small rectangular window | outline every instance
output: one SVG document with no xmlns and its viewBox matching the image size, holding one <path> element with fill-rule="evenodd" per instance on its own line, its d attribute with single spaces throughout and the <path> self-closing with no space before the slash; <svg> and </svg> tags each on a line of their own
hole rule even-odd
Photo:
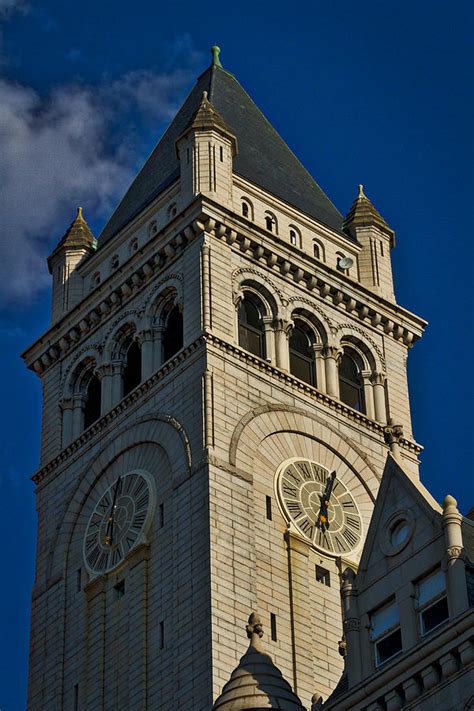
<svg viewBox="0 0 474 711">
<path fill-rule="evenodd" d="M 402 644 L 399 609 L 397 603 L 391 603 L 378 610 L 371 615 L 371 619 L 370 636 L 375 648 L 375 663 L 376 667 L 380 666 L 400 652 L 402 651 Z"/>
<path fill-rule="evenodd" d="M 165 642 L 164 631 L 164 621 L 159 622 L 159 647 L 160 649 L 164 649 Z"/>
<path fill-rule="evenodd" d="M 79 707 L 79 685 L 75 684 L 74 688 L 73 697 L 73 707 L 74 711 L 78 711 Z"/>
<path fill-rule="evenodd" d="M 277 629 L 276 616 L 273 612 L 272 614 L 271 612 L 270 617 L 271 637 L 272 641 L 277 641 Z"/>
<path fill-rule="evenodd" d="M 417 598 L 420 623 L 420 628 L 422 636 L 426 635 L 449 619 L 449 613 L 446 592 L 446 582 L 444 572 L 439 570 L 417 583 Z"/>
<path fill-rule="evenodd" d="M 222 163 L 224 159 L 224 155 L 223 148 L 221 145 L 220 150 L 220 160 Z"/>
<path fill-rule="evenodd" d="M 116 599 L 118 599 L 122 598 L 125 594 L 125 580 L 120 580 L 114 587 L 115 595 Z"/>
<path fill-rule="evenodd" d="M 162 528 L 164 527 L 164 504 L 162 503 L 160 503 L 159 508 L 159 527 Z"/>
<path fill-rule="evenodd" d="M 267 495 L 266 498 L 266 517 L 268 520 L 272 520 L 272 502 L 271 497 Z"/>
<path fill-rule="evenodd" d="M 187 164 L 189 164 L 190 160 L 190 150 L 188 147 L 186 150 L 187 160 Z"/>
<path fill-rule="evenodd" d="M 318 565 L 315 566 L 316 581 L 326 586 L 330 587 L 330 571 Z"/>
<path fill-rule="evenodd" d="M 81 591 L 82 587 L 82 571 L 80 567 L 76 572 L 76 591 Z"/>
<path fill-rule="evenodd" d="M 384 255 L 384 251 L 383 244 L 384 243 L 380 242 L 380 251 L 382 258 Z"/>
</svg>

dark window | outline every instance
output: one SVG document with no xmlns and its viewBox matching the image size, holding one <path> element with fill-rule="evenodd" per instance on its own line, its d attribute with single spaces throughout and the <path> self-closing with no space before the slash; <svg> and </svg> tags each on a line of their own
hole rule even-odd
<svg viewBox="0 0 474 711">
<path fill-rule="evenodd" d="M 178 305 L 176 303 L 168 313 L 165 323 L 165 330 L 163 336 L 163 359 L 166 361 L 178 352 L 183 346 L 183 318 Z"/>
<path fill-rule="evenodd" d="M 268 214 L 265 218 L 266 229 L 272 232 L 274 228 L 275 223 L 273 218 L 269 215 Z"/>
<path fill-rule="evenodd" d="M 267 495 L 266 498 L 266 517 L 268 520 L 272 520 L 272 502 L 271 497 Z"/>
<path fill-rule="evenodd" d="M 290 370 L 291 374 L 311 385 L 316 385 L 315 368 L 315 356 L 313 347 L 314 339 L 313 333 L 309 327 L 301 321 L 297 321 L 290 335 L 289 340 Z"/>
<path fill-rule="evenodd" d="M 159 622 L 159 647 L 160 649 L 164 649 L 165 644 L 164 629 L 164 621 Z"/>
<path fill-rule="evenodd" d="M 418 606 L 420 618 L 421 634 L 423 635 L 427 634 L 449 619 L 449 613 L 446 592 L 446 579 L 443 570 L 437 570 L 419 582 L 417 588 Z"/>
<path fill-rule="evenodd" d="M 81 591 L 82 587 L 82 572 L 80 567 L 76 572 L 76 591 Z"/>
<path fill-rule="evenodd" d="M 395 629 L 395 630 L 376 642 L 375 646 L 376 650 L 376 666 L 379 666 L 393 657 L 402 650 L 402 641 L 400 628 Z"/>
<path fill-rule="evenodd" d="M 224 156 L 223 152 L 223 148 L 221 145 L 220 150 L 220 161 L 223 162 Z"/>
<path fill-rule="evenodd" d="M 246 202 L 242 202 L 242 215 L 247 218 L 249 217 L 249 207 L 247 203 Z"/>
<path fill-rule="evenodd" d="M 125 595 L 125 580 L 120 580 L 122 581 L 117 582 L 114 587 L 115 595 L 116 599 L 119 599 Z"/>
<path fill-rule="evenodd" d="M 339 365 L 339 377 L 340 397 L 341 401 L 356 410 L 361 412 L 365 412 L 365 404 L 363 380 L 360 368 L 353 357 L 344 352 Z"/>
<path fill-rule="evenodd" d="M 159 506 L 159 527 L 162 528 L 164 527 L 164 505 L 162 502 Z"/>
<path fill-rule="evenodd" d="M 277 641 L 277 631 L 276 616 L 274 613 L 270 613 L 270 615 L 271 637 L 272 641 Z"/>
<path fill-rule="evenodd" d="M 100 380 L 97 376 L 93 375 L 88 384 L 86 394 L 86 400 L 84 408 L 84 429 L 88 428 L 91 425 L 100 417 L 101 411 L 101 384 Z"/>
<path fill-rule="evenodd" d="M 250 296 L 245 296 L 240 305 L 238 317 L 239 323 L 239 345 L 246 350 L 262 358 L 265 358 L 265 342 L 262 309 L 255 299 Z"/>
<path fill-rule="evenodd" d="M 317 243 L 313 243 L 313 254 L 315 258 L 320 259 L 320 248 L 318 244 Z"/>
<path fill-rule="evenodd" d="M 296 232 L 294 230 L 290 230 L 290 242 L 292 245 L 297 246 L 298 242 L 298 240 Z"/>
<path fill-rule="evenodd" d="M 133 340 L 127 351 L 126 358 L 126 362 L 123 375 L 123 395 L 125 396 L 138 385 L 140 384 L 142 378 L 141 367 L 141 351 L 140 347 L 136 341 Z"/>
<path fill-rule="evenodd" d="M 74 684 L 74 690 L 73 705 L 74 711 L 78 711 L 79 707 L 79 688 L 78 684 Z"/>
<path fill-rule="evenodd" d="M 187 162 L 188 165 L 190 161 L 190 151 L 188 147 L 186 150 Z"/>
<path fill-rule="evenodd" d="M 422 629 L 422 634 L 425 635 L 437 627 L 449 618 L 448 606 L 446 596 L 431 605 L 420 613 Z"/>
<path fill-rule="evenodd" d="M 326 586 L 330 587 L 330 571 L 316 564 L 315 569 L 316 581 Z"/>
</svg>

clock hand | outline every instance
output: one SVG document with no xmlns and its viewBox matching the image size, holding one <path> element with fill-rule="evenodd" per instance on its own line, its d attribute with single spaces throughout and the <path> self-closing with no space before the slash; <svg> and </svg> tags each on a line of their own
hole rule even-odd
<svg viewBox="0 0 474 711">
<path fill-rule="evenodd" d="M 327 480 L 325 489 L 322 495 L 320 495 L 321 506 L 319 511 L 316 525 L 324 532 L 329 528 L 328 515 L 328 507 L 334 484 L 336 477 L 336 473 L 337 472 L 333 471 Z"/>
<path fill-rule="evenodd" d="M 113 497 L 111 509 L 109 514 L 107 527 L 106 531 L 105 544 L 111 546 L 113 541 L 114 516 L 117 496 L 119 488 L 121 481 L 121 477 L 119 477 L 114 488 L 114 492 Z"/>
</svg>

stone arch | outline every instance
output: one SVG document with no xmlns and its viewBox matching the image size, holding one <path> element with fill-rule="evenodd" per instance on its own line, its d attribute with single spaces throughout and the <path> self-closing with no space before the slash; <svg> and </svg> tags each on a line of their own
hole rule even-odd
<svg viewBox="0 0 474 711">
<path fill-rule="evenodd" d="M 332 331 L 334 328 L 334 323 L 320 306 L 316 302 L 304 297 L 297 296 L 288 298 L 288 310 L 292 312 L 297 309 L 302 309 L 314 314 L 323 326 L 327 335 L 328 341 L 330 340 Z"/>
<path fill-rule="evenodd" d="M 233 272 L 232 277 L 232 287 L 234 302 L 236 305 L 241 297 L 245 286 L 252 287 L 258 295 L 259 292 L 267 301 L 269 308 L 269 314 L 276 316 L 283 311 L 285 302 L 283 295 L 274 282 L 258 270 L 251 268 L 241 268 Z"/>
<path fill-rule="evenodd" d="M 192 455 L 188 435 L 180 422 L 171 416 L 159 413 L 155 415 L 146 415 L 140 418 L 131 426 L 125 423 L 117 432 L 113 430 L 103 443 L 99 452 L 83 469 L 77 479 L 75 487 L 58 516 L 61 523 L 52 542 L 48 556 L 47 571 L 47 579 L 60 574 L 67 565 L 68 552 L 73 533 L 85 501 L 103 472 L 124 453 L 142 444 L 149 443 L 156 444 L 164 450 L 172 464 L 172 472 L 173 486 L 177 486 L 191 475 L 192 463 Z"/>
<path fill-rule="evenodd" d="M 124 313 L 121 317 L 114 322 L 105 337 L 103 343 L 103 355 L 106 362 L 114 358 L 120 357 L 120 351 L 123 343 L 139 330 L 139 316 L 137 310 L 132 310 Z"/>
<path fill-rule="evenodd" d="M 81 374 L 79 372 L 82 367 L 90 368 L 92 363 L 94 363 L 94 371 L 101 363 L 99 352 L 99 348 L 98 344 L 91 344 L 84 347 L 77 352 L 65 372 L 61 384 L 60 389 L 62 397 L 67 397 L 73 394 L 75 387 L 76 378 Z"/>
<path fill-rule="evenodd" d="M 336 345 L 342 348 L 346 344 L 353 347 L 358 351 L 365 362 L 368 370 L 384 373 L 386 372 L 386 366 L 385 359 L 380 348 L 368 334 L 362 329 L 350 324 L 342 324 L 337 327 L 335 335 L 336 341 Z"/>
<path fill-rule="evenodd" d="M 297 407 L 281 404 L 261 406 L 248 412 L 236 426 L 232 435 L 229 451 L 229 463 L 238 469 L 251 469 L 251 464 L 262 442 L 270 435 L 280 432 L 299 434 L 319 442 L 339 456 L 362 483 L 371 501 L 375 501 L 374 491 L 378 489 L 381 475 L 362 449 L 348 437 L 343 437 L 337 429 L 317 415 Z"/>
<path fill-rule="evenodd" d="M 169 288 L 176 290 L 177 300 L 178 304 L 182 305 L 183 301 L 183 278 L 181 274 L 177 273 L 172 273 L 158 281 L 148 295 L 144 305 L 144 318 L 150 325 L 155 315 L 155 309 L 157 304 L 161 299 L 164 290 Z"/>
<path fill-rule="evenodd" d="M 326 324 L 319 318 L 319 314 L 315 315 L 307 306 L 303 305 L 301 306 L 297 306 L 291 310 L 290 318 L 293 323 L 298 319 L 306 323 L 313 332 L 315 337 L 315 341 L 323 345 L 327 345 L 330 337 L 330 331 L 326 328 Z"/>
</svg>

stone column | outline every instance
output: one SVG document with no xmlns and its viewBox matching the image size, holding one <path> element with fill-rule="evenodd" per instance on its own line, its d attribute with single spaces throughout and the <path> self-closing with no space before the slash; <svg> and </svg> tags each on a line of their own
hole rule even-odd
<svg viewBox="0 0 474 711">
<path fill-rule="evenodd" d="M 414 602 L 415 594 L 412 583 L 407 590 L 403 587 L 398 595 L 396 595 L 396 599 L 400 612 L 400 623 L 402 634 L 402 646 L 403 650 L 409 649 L 418 642 L 417 633 L 417 616 Z"/>
<path fill-rule="evenodd" d="M 338 362 L 342 353 L 340 349 L 334 346 L 327 346 L 324 350 L 326 381 L 326 393 L 332 397 L 339 398 L 339 387 L 338 366 Z"/>
<path fill-rule="evenodd" d="M 385 443 L 389 446 L 392 456 L 400 463 L 401 457 L 399 443 L 400 440 L 403 436 L 403 427 L 400 425 L 395 425 L 392 419 L 390 419 L 388 425 L 384 429 L 384 435 Z"/>
<path fill-rule="evenodd" d="M 144 329 L 135 336 L 141 348 L 141 359 L 142 381 L 146 380 L 154 373 L 154 362 L 153 358 L 154 354 L 153 330 L 151 329 Z"/>
<path fill-rule="evenodd" d="M 112 392 L 113 384 L 113 367 L 111 363 L 103 363 L 97 370 L 98 373 L 101 380 L 101 413 L 105 414 L 107 412 L 112 408 L 113 404 Z"/>
<path fill-rule="evenodd" d="M 163 339 L 165 331 L 165 326 L 161 324 L 154 327 L 153 330 L 154 335 L 153 342 L 153 373 L 160 369 L 163 364 L 164 360 L 163 355 Z"/>
<path fill-rule="evenodd" d="M 116 405 L 123 397 L 123 373 L 124 365 L 122 361 L 112 361 L 112 407 Z"/>
<path fill-rule="evenodd" d="M 385 376 L 383 373 L 375 372 L 372 375 L 372 382 L 374 406 L 374 417 L 376 421 L 382 424 L 387 424 L 385 392 Z"/>
<path fill-rule="evenodd" d="M 84 409 L 86 400 L 86 396 L 81 393 L 73 395 L 72 427 L 72 439 L 76 439 L 82 432 L 84 428 Z"/>
<path fill-rule="evenodd" d="M 294 673 L 293 686 L 295 692 L 305 704 L 311 699 L 314 692 L 311 681 L 313 675 L 312 638 L 310 621 L 311 617 L 311 600 L 309 582 L 310 578 L 308 569 L 309 559 L 309 545 L 287 529 L 285 539 L 287 544 L 290 606 L 292 647 L 293 653 L 293 669 Z"/>
<path fill-rule="evenodd" d="M 363 381 L 364 390 L 365 410 L 365 414 L 371 419 L 375 419 L 374 404 L 373 388 L 371 380 L 372 378 L 372 372 L 369 370 L 362 370 L 361 373 Z"/>
<path fill-rule="evenodd" d="M 66 397 L 61 400 L 60 404 L 62 411 L 62 446 L 65 447 L 73 440 L 73 409 L 74 405 L 72 397 Z"/>
<path fill-rule="evenodd" d="M 288 340 L 292 325 L 292 322 L 281 319 L 275 319 L 273 324 L 275 336 L 276 354 L 276 366 L 287 373 L 289 370 L 289 342 Z"/>
<path fill-rule="evenodd" d="M 266 361 L 274 363 L 275 361 L 275 334 L 273 328 L 273 316 L 263 316 L 263 321 L 265 337 L 265 345 Z"/>
<path fill-rule="evenodd" d="M 208 332 L 212 327 L 211 298 L 210 267 L 210 250 L 209 237 L 204 236 L 204 239 L 201 250 L 201 266 L 202 288 L 202 326 L 204 332 Z"/>
<path fill-rule="evenodd" d="M 323 355 L 324 348 L 323 344 L 318 343 L 313 345 L 314 355 L 315 360 L 316 380 L 316 388 L 322 392 L 326 392 L 326 382 L 325 361 Z"/>
<path fill-rule="evenodd" d="M 342 583 L 341 590 L 344 634 L 346 646 L 346 670 L 350 688 L 356 685 L 361 680 L 362 674 L 361 664 L 360 631 L 360 623 L 357 606 L 357 591 L 355 583 L 355 572 L 350 568 L 346 568 L 342 574 Z"/>
<path fill-rule="evenodd" d="M 466 577 L 464 553 L 462 533 L 461 527 L 462 517 L 457 508 L 457 502 L 453 497 L 448 495 L 443 502 L 443 524 L 446 546 L 447 568 L 447 587 L 449 612 L 451 617 L 455 617 L 468 609 L 469 605 L 466 581 Z"/>
</svg>

